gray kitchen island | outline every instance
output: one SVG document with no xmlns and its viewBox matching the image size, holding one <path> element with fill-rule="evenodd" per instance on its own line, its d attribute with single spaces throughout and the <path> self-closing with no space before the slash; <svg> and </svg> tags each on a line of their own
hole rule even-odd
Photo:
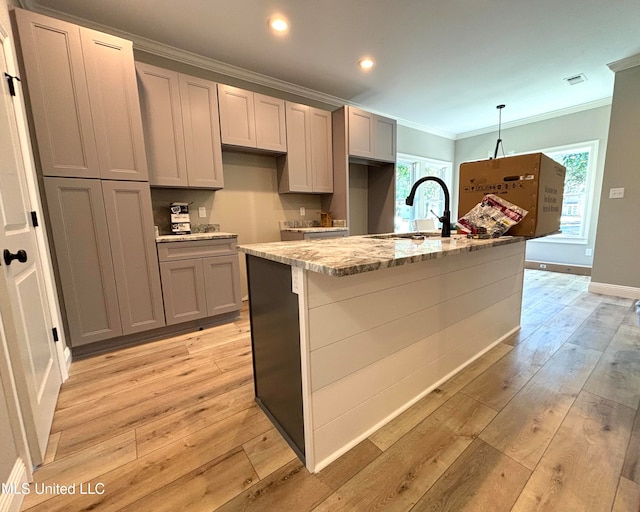
<svg viewBox="0 0 640 512">
<path fill-rule="evenodd" d="M 392 419 L 519 328 L 522 294 L 525 242 L 520 236 L 482 240 L 468 239 L 460 234 L 447 238 L 431 236 L 416 240 L 392 234 L 348 237 L 337 239 L 243 245 L 238 248 L 247 255 L 252 344 L 256 400 L 311 472 L 317 472 Z"/>
</svg>

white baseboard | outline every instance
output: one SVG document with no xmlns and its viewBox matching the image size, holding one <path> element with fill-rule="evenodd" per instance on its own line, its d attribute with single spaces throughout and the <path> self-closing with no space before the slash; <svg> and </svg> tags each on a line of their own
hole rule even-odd
<svg viewBox="0 0 640 512">
<path fill-rule="evenodd" d="M 24 498 L 24 494 L 21 493 L 22 485 L 28 483 L 26 468 L 24 463 L 20 457 L 16 461 L 7 481 L 4 483 L 5 487 L 16 490 L 17 492 L 0 493 L 0 512 L 19 512 L 21 508 Z"/>
<path fill-rule="evenodd" d="M 600 294 L 632 299 L 640 299 L 640 288 L 618 285 L 603 283 L 591 282 L 588 287 L 588 291 L 591 293 L 596 293 Z"/>
</svg>

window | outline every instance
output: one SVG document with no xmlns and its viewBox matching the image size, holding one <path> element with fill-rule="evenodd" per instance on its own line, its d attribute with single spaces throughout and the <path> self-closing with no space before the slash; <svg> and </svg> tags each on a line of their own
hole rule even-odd
<svg viewBox="0 0 640 512">
<path fill-rule="evenodd" d="M 417 189 L 413 207 L 405 205 L 405 200 L 416 180 L 424 176 L 435 176 L 441 178 L 447 185 L 451 194 L 451 187 L 452 163 L 449 162 L 399 154 L 396 166 L 396 191 L 395 232 L 406 232 L 414 230 L 414 223 L 415 219 L 434 218 L 438 226 L 438 219 L 444 210 L 444 195 L 441 187 L 436 182 L 425 182 Z"/>
<path fill-rule="evenodd" d="M 578 240 L 586 238 L 589 230 L 591 204 L 593 196 L 593 184 L 594 180 L 597 148 L 597 141 L 542 150 L 546 155 L 565 166 L 566 171 L 560 229 L 562 233 L 547 238 L 551 239 L 571 239 Z"/>
</svg>

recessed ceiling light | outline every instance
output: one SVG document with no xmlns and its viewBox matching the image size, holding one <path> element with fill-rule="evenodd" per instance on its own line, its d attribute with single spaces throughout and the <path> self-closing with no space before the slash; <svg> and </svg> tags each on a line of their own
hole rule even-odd
<svg viewBox="0 0 640 512">
<path fill-rule="evenodd" d="M 362 70 L 369 70 L 373 67 L 375 63 L 374 63 L 373 59 L 369 58 L 370 57 L 367 57 L 360 59 L 358 63 Z"/>
<path fill-rule="evenodd" d="M 286 19 L 280 16 L 275 16 L 269 19 L 269 25 L 272 29 L 274 31 L 278 33 L 283 33 L 287 31 L 289 27 L 288 23 Z"/>
</svg>

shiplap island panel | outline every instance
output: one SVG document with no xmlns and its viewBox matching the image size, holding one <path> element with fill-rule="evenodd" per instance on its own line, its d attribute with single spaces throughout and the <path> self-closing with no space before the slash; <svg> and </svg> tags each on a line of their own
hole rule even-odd
<svg viewBox="0 0 640 512">
<path fill-rule="evenodd" d="M 317 472 L 519 328 L 525 244 L 522 238 L 474 240 L 456 236 L 449 239 L 429 237 L 423 241 L 350 237 L 340 239 L 255 244 L 239 247 L 247 255 L 256 399 L 311 471 Z"/>
</svg>

